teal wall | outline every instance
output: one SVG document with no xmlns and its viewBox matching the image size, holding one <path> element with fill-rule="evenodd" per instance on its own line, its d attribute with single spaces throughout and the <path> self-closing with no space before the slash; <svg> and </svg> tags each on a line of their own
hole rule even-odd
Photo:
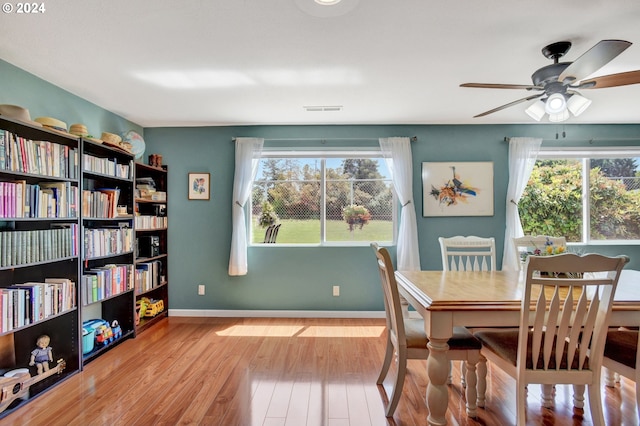
<svg viewBox="0 0 640 426">
<path fill-rule="evenodd" d="M 233 137 L 262 137 L 268 139 L 302 138 L 301 142 L 267 141 L 265 146 L 377 146 L 375 140 L 380 137 L 399 136 L 417 136 L 418 140 L 412 143 L 414 184 L 422 268 L 439 270 L 441 266 L 437 237 L 469 234 L 497 237 L 499 265 L 502 259 L 508 146 L 505 137 L 514 136 L 543 137 L 545 146 L 574 146 L 637 145 L 638 141 L 624 139 L 640 138 L 640 125 L 404 125 L 356 126 L 264 126 L 185 128 L 145 128 L 144 132 L 147 148 L 144 157 L 152 153 L 161 154 L 169 168 L 168 203 L 170 230 L 169 268 L 171 309 L 310 310 L 381 311 L 383 307 L 379 281 L 370 247 L 249 247 L 249 275 L 231 278 L 227 273 L 231 236 L 231 213 L 234 154 Z M 420 170 L 423 161 L 494 161 L 494 217 L 458 217 L 422 218 L 422 188 Z M 141 132 L 138 126 L 16 68 L 0 60 L 0 102 L 23 105 L 31 110 L 32 116 L 49 115 L 69 122 L 84 122 L 92 132 L 107 130 L 119 134 L 131 128 Z M 187 196 L 187 175 L 190 171 L 211 173 L 211 198 L 207 201 L 188 201 Z M 583 251 L 596 251 L 608 254 L 628 254 L 632 260 L 630 267 L 640 269 L 640 246 L 586 246 Z M 332 297 L 332 285 L 341 285 L 341 297 Z M 197 296 L 198 284 L 206 284 L 206 296 Z M 331 139 L 323 144 L 314 139 Z M 370 141 L 348 140 L 356 138 Z"/>
<path fill-rule="evenodd" d="M 53 117 L 66 122 L 68 126 L 75 123 L 85 124 L 91 135 L 99 138 L 103 131 L 121 135 L 129 130 L 134 130 L 143 135 L 142 127 L 79 97 L 72 94 L 0 59 L 0 104 L 9 104 L 18 105 L 28 109 L 32 119 L 39 117 Z"/>
<path fill-rule="evenodd" d="M 231 278 L 227 273 L 231 234 L 231 209 L 234 166 L 234 145 L 231 138 L 238 136 L 266 138 L 265 145 L 325 146 L 334 145 L 353 146 L 374 145 L 377 137 L 400 136 L 417 136 L 418 140 L 412 143 L 414 184 L 422 269 L 441 269 L 438 236 L 469 235 L 496 236 L 499 265 L 502 259 L 508 167 L 508 145 L 504 136 L 529 136 L 545 138 L 544 146 L 580 146 L 631 145 L 638 142 L 623 139 L 640 137 L 640 125 L 473 125 L 461 126 L 429 125 L 397 126 L 271 126 L 184 128 L 146 128 L 147 153 L 160 153 L 169 167 L 169 207 L 171 249 L 169 266 L 171 306 L 175 308 L 207 309 L 382 310 L 382 301 L 373 256 L 369 247 L 249 247 L 249 275 Z M 422 201 L 421 164 L 425 161 L 494 161 L 495 214 L 491 217 L 422 217 Z M 209 201 L 187 201 L 187 176 L 188 172 L 207 172 L 211 174 L 212 196 Z M 632 259 L 631 267 L 640 268 L 640 246 L 603 246 L 583 247 L 582 251 L 594 251 L 610 254 L 628 254 Z M 296 139 L 328 138 L 327 143 L 305 140 L 299 142 L 271 141 L 267 139 Z M 206 296 L 196 296 L 197 284 L 206 284 Z M 336 298 L 331 295 L 332 285 L 341 285 L 341 296 Z M 354 138 L 372 138 L 371 142 L 348 140 Z M 589 139 L 611 139 L 589 143 Z M 556 130 L 560 132 L 559 139 L 555 139 Z"/>
</svg>

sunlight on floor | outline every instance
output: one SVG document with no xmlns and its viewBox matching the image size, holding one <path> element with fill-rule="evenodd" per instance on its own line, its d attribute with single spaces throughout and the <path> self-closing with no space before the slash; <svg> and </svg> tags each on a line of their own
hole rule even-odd
<svg viewBox="0 0 640 426">
<path fill-rule="evenodd" d="M 380 337 L 384 332 L 385 326 L 310 326 L 288 325 L 252 325 L 234 325 L 215 333 L 220 336 L 237 337 L 292 337 L 296 336 L 301 337 L 333 337 L 337 338 L 344 337 L 353 338 L 357 337 L 364 338 L 373 338 Z"/>
</svg>

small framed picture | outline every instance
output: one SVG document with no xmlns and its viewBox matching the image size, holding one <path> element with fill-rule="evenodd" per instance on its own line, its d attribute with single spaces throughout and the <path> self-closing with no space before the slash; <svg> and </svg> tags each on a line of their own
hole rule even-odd
<svg viewBox="0 0 640 426">
<path fill-rule="evenodd" d="M 210 200 L 210 173 L 188 173 L 188 200 Z"/>
</svg>

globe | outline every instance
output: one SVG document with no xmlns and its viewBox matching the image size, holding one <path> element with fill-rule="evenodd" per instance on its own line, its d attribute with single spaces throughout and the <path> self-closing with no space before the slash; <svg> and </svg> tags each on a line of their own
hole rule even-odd
<svg viewBox="0 0 640 426">
<path fill-rule="evenodd" d="M 130 143 L 132 147 L 131 151 L 135 158 L 135 159 L 139 159 L 143 156 L 146 146 L 144 140 L 141 135 L 134 131 L 130 130 L 123 135 L 123 141 Z"/>
</svg>

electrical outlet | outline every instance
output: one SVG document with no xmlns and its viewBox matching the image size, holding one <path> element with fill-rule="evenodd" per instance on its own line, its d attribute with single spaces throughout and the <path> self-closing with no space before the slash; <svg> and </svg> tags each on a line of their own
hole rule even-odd
<svg viewBox="0 0 640 426">
<path fill-rule="evenodd" d="M 333 287 L 333 296 L 337 296 L 336 297 L 340 295 L 340 286 L 336 285 L 334 286 Z"/>
<path fill-rule="evenodd" d="M 198 286 L 198 295 L 205 295 L 205 285 L 201 285 L 203 284 L 199 285 Z"/>
</svg>

